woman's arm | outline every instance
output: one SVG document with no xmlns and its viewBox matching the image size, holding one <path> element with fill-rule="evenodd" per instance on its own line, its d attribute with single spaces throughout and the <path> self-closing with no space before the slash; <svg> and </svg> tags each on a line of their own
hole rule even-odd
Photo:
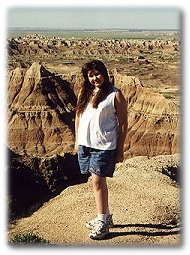
<svg viewBox="0 0 190 255">
<path fill-rule="evenodd" d="M 115 100 L 116 113 L 118 120 L 118 138 L 116 152 L 116 163 L 121 162 L 123 161 L 124 157 L 124 144 L 127 132 L 128 124 L 128 120 L 127 103 L 121 91 L 119 89 L 116 93 Z"/>
</svg>

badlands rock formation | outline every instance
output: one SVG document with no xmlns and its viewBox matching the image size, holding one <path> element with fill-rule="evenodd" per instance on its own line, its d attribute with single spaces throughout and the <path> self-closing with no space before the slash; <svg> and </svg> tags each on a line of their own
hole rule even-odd
<svg viewBox="0 0 190 255">
<path fill-rule="evenodd" d="M 64 153 L 70 153 L 73 151 L 74 139 L 74 108 L 76 104 L 76 98 L 79 87 L 78 79 L 68 75 L 65 81 L 58 75 L 51 73 L 38 63 L 34 63 L 24 74 L 20 68 L 11 71 L 9 78 L 9 148 L 20 155 L 25 154 L 35 157 L 47 157 L 57 155 L 64 155 Z M 161 94 L 155 93 L 150 89 L 142 87 L 138 77 L 123 76 L 112 70 L 115 85 L 119 87 L 125 96 L 128 103 L 129 117 L 128 115 L 129 126 L 125 149 L 126 158 L 136 155 L 146 155 L 151 156 L 178 153 L 179 141 L 179 110 L 177 105 L 171 100 L 164 98 Z"/>
<path fill-rule="evenodd" d="M 128 102 L 128 132 L 125 144 L 125 162 L 117 164 L 114 178 L 109 180 L 111 196 L 111 206 L 114 214 L 115 226 L 108 240 L 104 240 L 104 244 L 179 244 L 180 198 L 179 141 L 179 83 L 180 77 L 179 70 L 180 40 L 177 33 L 172 36 L 159 39 L 99 39 L 95 38 L 71 39 L 33 35 L 9 39 L 7 43 L 8 55 L 8 103 L 7 133 L 8 161 L 8 213 L 11 221 L 37 212 L 30 217 L 19 220 L 11 226 L 9 237 L 11 238 L 16 234 L 33 231 L 55 244 L 73 243 L 90 243 L 86 229 L 81 230 L 87 218 L 95 217 L 92 208 L 94 201 L 91 186 L 87 182 L 89 176 L 81 176 L 76 154 L 73 150 L 74 146 L 74 126 L 75 114 L 74 110 L 82 78 L 80 68 L 82 64 L 91 58 L 99 58 L 106 62 L 113 84 L 121 89 Z M 76 216 L 78 224 L 81 225 L 80 231 L 76 231 Z M 76 215 L 75 211 L 76 208 L 80 209 Z M 73 184 L 86 183 L 81 185 Z"/>
<path fill-rule="evenodd" d="M 177 36 L 170 39 L 162 40 L 158 39 L 150 40 L 141 39 L 143 40 L 119 39 L 99 39 L 95 38 L 75 39 L 66 39 L 58 37 L 48 37 L 39 35 L 27 35 L 23 37 L 13 38 L 9 38 L 8 43 L 9 55 L 24 54 L 33 54 L 56 53 L 62 51 L 66 54 L 75 54 L 83 56 L 87 54 L 88 52 L 93 55 L 102 54 L 115 54 L 123 52 L 126 50 L 132 51 L 131 50 L 156 50 L 179 51 L 179 44 L 176 40 Z"/>
<path fill-rule="evenodd" d="M 172 37 L 164 39 L 155 39 L 151 40 L 145 39 L 99 39 L 95 38 L 75 39 L 77 38 L 67 39 L 59 37 L 49 37 L 35 34 L 37 35 L 28 35 L 21 37 L 8 39 L 7 44 L 8 55 L 14 59 L 11 64 L 14 69 L 19 63 L 24 66 L 27 67 L 30 61 L 35 58 L 42 59 L 40 60 L 51 59 L 53 55 L 56 58 L 68 60 L 71 59 L 83 59 L 91 57 L 98 58 L 103 57 L 110 60 L 120 58 L 128 58 L 129 61 L 134 62 L 136 56 L 139 61 L 150 61 L 144 56 L 140 56 L 143 54 L 155 52 L 160 55 L 159 57 L 163 58 L 162 53 L 164 52 L 169 54 L 172 53 L 178 53 L 180 49 L 180 46 L 177 34 Z M 17 59 L 20 61 L 13 61 Z M 24 60 L 21 58 L 24 57 Z"/>
<path fill-rule="evenodd" d="M 26 72 L 19 68 L 17 68 L 10 73 L 8 81 L 8 136 L 9 158 L 9 176 L 10 188 L 9 192 L 10 198 L 10 217 L 14 218 L 26 211 L 35 203 L 39 204 L 50 197 L 52 192 L 57 192 L 67 186 L 71 184 L 74 178 L 76 183 L 80 178 L 76 155 L 69 154 L 73 151 L 74 135 L 74 107 L 76 103 L 76 97 L 68 82 L 52 73 L 48 72 L 45 68 L 38 63 L 34 63 Z"/>
<path fill-rule="evenodd" d="M 76 183 L 84 180 L 80 175 L 77 161 L 77 157 L 73 150 L 74 140 L 74 108 L 76 104 L 77 95 L 82 78 L 80 72 L 74 74 L 70 73 L 62 76 L 49 71 L 40 63 L 34 62 L 28 70 L 23 69 L 18 67 L 10 72 L 8 79 L 8 145 L 10 152 L 10 177 L 11 183 L 10 188 L 11 205 L 10 207 L 13 212 L 15 218 L 18 211 L 21 215 L 25 203 L 29 200 L 32 204 L 27 206 L 28 208 L 33 205 L 33 201 L 38 200 L 41 202 L 50 198 L 52 192 L 57 194 L 61 190 L 72 183 Z M 115 70 L 110 70 L 110 75 L 112 71 L 113 82 L 120 88 L 125 96 L 129 106 L 129 127 L 125 145 L 125 159 L 135 156 L 152 156 L 166 154 L 175 154 L 179 152 L 179 110 L 177 105 L 171 100 L 165 98 L 161 95 L 143 87 L 138 77 L 133 77 L 121 75 Z M 38 187 L 35 192 L 25 187 L 36 186 Z M 21 187 L 20 183 L 25 183 Z"/>
<path fill-rule="evenodd" d="M 76 104 L 76 96 L 70 87 L 68 82 L 49 72 L 42 66 L 38 63 L 33 63 L 33 65 L 28 69 L 24 75 L 21 69 L 17 68 L 10 73 L 9 80 L 9 89 L 8 87 L 9 103 L 9 145 L 12 150 L 21 155 L 26 154 L 39 157 L 44 156 L 50 156 L 58 154 L 63 154 L 66 152 L 71 152 L 73 143 L 74 129 L 74 115 L 73 111 Z"/>
<path fill-rule="evenodd" d="M 179 153 L 179 109 L 175 102 L 172 101 L 157 93 L 154 93 L 151 89 L 143 87 L 138 77 L 124 76 L 113 72 L 114 80 L 116 85 L 121 89 L 126 98 L 128 102 L 128 119 L 129 123 L 128 132 L 126 140 L 125 151 L 126 158 L 137 155 L 146 155 L 150 156 Z"/>
</svg>

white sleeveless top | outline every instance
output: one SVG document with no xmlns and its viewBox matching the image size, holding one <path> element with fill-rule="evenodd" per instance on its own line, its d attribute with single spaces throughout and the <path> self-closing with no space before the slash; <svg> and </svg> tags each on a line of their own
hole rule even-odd
<svg viewBox="0 0 190 255">
<path fill-rule="evenodd" d="M 97 109 L 92 107 L 92 103 L 89 103 L 85 110 L 80 116 L 79 124 L 78 129 L 78 145 L 82 145 L 96 149 L 105 150 L 111 150 L 116 149 L 117 143 L 117 130 L 118 124 L 114 102 L 115 96 L 118 89 L 114 86 L 112 91 L 104 100 L 100 102 Z"/>
</svg>

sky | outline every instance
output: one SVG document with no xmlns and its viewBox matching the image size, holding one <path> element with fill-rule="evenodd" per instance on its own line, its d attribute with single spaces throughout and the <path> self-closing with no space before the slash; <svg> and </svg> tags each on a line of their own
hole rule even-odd
<svg viewBox="0 0 190 255">
<path fill-rule="evenodd" d="M 7 9 L 7 26 L 13 28 L 18 27 L 49 28 L 72 29 L 180 29 L 181 13 L 180 8 L 163 7 L 165 8 L 147 8 L 140 6 L 135 8 L 109 7 L 98 7 L 60 7 L 59 8 L 53 7 L 46 8 L 42 7 L 15 7 Z"/>
</svg>

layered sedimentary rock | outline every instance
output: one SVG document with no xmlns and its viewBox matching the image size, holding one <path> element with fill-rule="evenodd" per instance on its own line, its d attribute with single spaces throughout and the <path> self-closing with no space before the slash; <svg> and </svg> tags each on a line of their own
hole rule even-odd
<svg viewBox="0 0 190 255">
<path fill-rule="evenodd" d="M 9 182 L 9 218 L 14 219 L 23 215 L 27 215 L 40 206 L 45 201 L 49 199 L 54 193 L 58 192 L 69 185 L 74 181 L 75 183 L 80 179 L 80 175 L 76 155 L 72 155 L 74 140 L 74 115 L 73 111 L 76 104 L 76 97 L 68 82 L 57 75 L 46 70 L 43 66 L 38 63 L 34 63 L 27 71 L 21 68 L 17 68 L 10 72 L 8 79 L 8 136 L 9 174 L 8 178 Z"/>
<path fill-rule="evenodd" d="M 10 202 L 11 219 L 25 213 L 26 208 L 23 206 L 23 202 L 30 200 L 27 204 L 27 208 L 34 208 L 34 204 L 43 202 L 50 197 L 52 192 L 58 192 L 72 183 L 76 183 L 82 180 L 78 167 L 77 156 L 74 151 L 74 108 L 76 104 L 76 100 L 82 79 L 80 72 L 66 74 L 61 76 L 49 71 L 42 65 L 35 61 L 28 70 L 17 68 L 10 72 L 8 79 L 8 138 L 7 140 L 10 153 L 9 160 Z M 174 154 L 179 152 L 179 110 L 177 105 L 171 100 L 164 98 L 161 94 L 155 93 L 150 89 L 143 87 L 138 77 L 121 75 L 115 70 L 110 70 L 114 84 L 121 89 L 128 103 L 128 132 L 125 144 L 125 158 L 129 158 L 140 155 L 151 156 L 166 154 Z M 36 193 L 27 187 L 36 187 Z"/>
<path fill-rule="evenodd" d="M 21 154 L 26 154 L 37 157 L 50 156 L 67 152 L 71 152 L 74 138 L 74 116 L 73 112 L 76 101 L 76 97 L 68 82 L 60 78 L 59 76 L 49 72 L 42 66 L 38 63 L 33 63 L 24 76 L 21 69 L 17 68 L 10 73 L 9 78 L 9 85 L 8 92 L 9 98 L 8 102 L 9 106 L 8 131 L 8 137 L 9 147 L 16 153 Z"/>
<path fill-rule="evenodd" d="M 19 67 L 10 73 L 9 80 L 9 147 L 16 153 L 29 155 L 39 157 L 61 155 L 67 152 L 73 152 L 74 136 L 74 107 L 76 104 L 76 96 L 80 87 L 81 77 L 79 73 L 75 75 L 66 75 L 64 80 L 58 75 L 51 73 L 38 63 L 35 63 L 24 73 Z M 128 132 L 125 147 L 125 158 L 137 155 L 145 155 L 152 156 L 164 154 L 174 154 L 179 152 L 179 110 L 177 105 L 171 100 L 167 99 L 158 93 L 153 92 L 151 89 L 143 87 L 138 77 L 120 75 L 116 70 L 111 70 L 115 85 L 121 89 L 128 103 Z"/>
<path fill-rule="evenodd" d="M 137 52 L 150 51 L 154 50 L 163 52 L 172 52 L 179 51 L 179 47 L 178 34 L 174 35 L 173 38 L 167 39 L 151 39 L 153 40 L 145 39 L 99 39 L 95 38 L 75 39 L 67 39 L 59 37 L 48 37 L 35 34 L 37 35 L 27 35 L 23 37 L 14 38 L 10 38 L 7 43 L 8 45 L 8 52 L 10 56 L 19 55 L 23 55 L 38 54 L 43 57 L 48 55 L 61 53 L 63 57 L 80 56 L 96 56 L 102 55 L 111 57 L 121 53 L 125 55 L 137 51 Z"/>
<path fill-rule="evenodd" d="M 179 108 L 175 102 L 166 98 L 158 93 L 153 92 L 151 89 L 143 87 L 140 81 L 137 77 L 124 76 L 119 74 L 113 70 L 114 78 L 115 85 L 119 87 L 122 91 L 126 98 L 128 102 L 128 132 L 125 145 L 125 158 L 131 157 L 135 155 L 146 155 L 150 156 L 172 154 L 179 153 Z"/>
</svg>

